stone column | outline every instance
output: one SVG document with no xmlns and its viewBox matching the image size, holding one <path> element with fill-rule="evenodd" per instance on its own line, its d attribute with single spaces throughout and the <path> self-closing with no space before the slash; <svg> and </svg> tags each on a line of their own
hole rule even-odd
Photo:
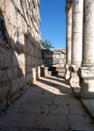
<svg viewBox="0 0 94 131">
<path fill-rule="evenodd" d="M 80 96 L 83 98 L 94 98 L 94 0 L 85 0 L 84 3 L 84 24 L 83 28 L 84 26 L 83 31 L 83 50 L 82 61 L 82 65 L 78 72 L 78 73 L 80 77 L 80 81 L 81 89 Z"/>
<path fill-rule="evenodd" d="M 73 0 L 72 3 L 73 4 L 72 7 L 73 5 L 72 10 L 72 52 L 71 56 L 72 54 L 71 59 L 72 57 L 71 62 L 71 66 L 69 67 L 70 69 L 71 75 L 70 82 L 70 86 L 73 88 L 74 92 L 80 88 L 78 88 L 79 86 L 79 78 L 77 74 L 77 72 L 80 66 L 81 66 L 82 58 L 82 31 L 83 27 L 82 29 L 83 25 L 83 0 Z"/>
<path fill-rule="evenodd" d="M 70 0 L 71 1 L 67 2 L 66 7 L 66 27 L 67 25 L 66 30 L 66 68 L 65 66 L 66 70 L 65 75 L 65 79 L 68 81 L 70 77 L 70 74 L 69 67 L 71 63 L 71 43 L 72 29 L 72 1 Z"/>
</svg>

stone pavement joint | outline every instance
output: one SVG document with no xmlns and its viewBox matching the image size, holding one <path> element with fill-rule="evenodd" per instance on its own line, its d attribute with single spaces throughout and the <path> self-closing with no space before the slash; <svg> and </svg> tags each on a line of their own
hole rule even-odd
<svg viewBox="0 0 94 131">
<path fill-rule="evenodd" d="M 76 98 L 73 95 L 71 89 L 66 83 L 62 76 L 51 76 L 47 77 L 42 77 L 38 80 L 37 80 L 35 84 L 32 84 L 30 88 L 18 99 L 11 104 L 5 111 L 1 113 L 0 118 L 0 131 L 74 131 L 72 130 L 79 131 L 94 131 L 94 122 L 87 113 L 84 109 L 81 102 Z"/>
</svg>

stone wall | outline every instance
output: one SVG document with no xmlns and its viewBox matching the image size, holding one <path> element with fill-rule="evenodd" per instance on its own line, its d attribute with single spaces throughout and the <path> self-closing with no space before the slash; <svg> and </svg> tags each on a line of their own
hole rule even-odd
<svg viewBox="0 0 94 131">
<path fill-rule="evenodd" d="M 64 66 L 66 62 L 66 53 L 65 49 L 43 49 L 42 52 L 43 62 L 44 66 L 49 67 L 53 66 L 56 67 L 64 67 Z"/>
<path fill-rule="evenodd" d="M 36 81 L 37 78 L 40 77 L 41 54 L 41 48 L 39 43 L 40 39 L 40 35 L 39 26 L 40 21 L 39 8 L 39 4 L 38 0 L 0 0 L 0 110 L 4 108 L 19 96 L 23 93 L 24 90 L 28 87 L 31 82 Z"/>
</svg>

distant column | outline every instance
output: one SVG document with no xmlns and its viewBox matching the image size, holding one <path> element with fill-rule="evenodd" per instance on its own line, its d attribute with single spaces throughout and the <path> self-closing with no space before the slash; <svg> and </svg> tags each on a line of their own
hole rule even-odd
<svg viewBox="0 0 94 131">
<path fill-rule="evenodd" d="M 71 39 L 72 40 L 71 36 L 72 38 L 72 2 L 68 2 L 70 3 L 67 3 L 66 10 L 66 23 L 67 27 L 66 32 L 66 63 L 71 64 L 71 41 L 72 43 Z"/>
<path fill-rule="evenodd" d="M 77 88 L 78 89 L 79 86 L 80 88 L 79 83 L 79 78 L 77 74 L 77 72 L 80 66 L 81 66 L 82 58 L 82 42 L 83 26 L 83 0 L 73 0 L 72 3 L 72 51 L 70 52 L 72 52 L 71 56 L 72 54 L 71 59 L 71 65 L 69 69 L 70 69 L 71 75 L 70 81 L 70 85 L 75 92 Z"/>
<path fill-rule="evenodd" d="M 65 78 L 67 81 L 70 77 L 69 65 L 71 64 L 71 47 L 72 37 L 71 39 L 72 35 L 72 1 L 68 1 L 70 2 L 66 3 L 66 69 Z"/>
</svg>

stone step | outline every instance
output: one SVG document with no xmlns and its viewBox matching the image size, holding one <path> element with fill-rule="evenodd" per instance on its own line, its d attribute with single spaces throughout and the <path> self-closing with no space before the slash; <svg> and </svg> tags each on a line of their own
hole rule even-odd
<svg viewBox="0 0 94 131">
<path fill-rule="evenodd" d="M 49 67 L 48 70 L 49 71 L 53 72 L 50 74 L 52 75 L 64 75 L 65 71 L 64 67 Z"/>
<path fill-rule="evenodd" d="M 52 76 L 59 75 L 63 75 L 63 77 L 65 73 L 63 72 L 52 72 L 51 74 Z"/>
<path fill-rule="evenodd" d="M 63 72 L 61 73 L 65 72 L 65 71 L 64 67 L 49 67 L 49 69 L 47 70 L 54 72 Z"/>
</svg>

